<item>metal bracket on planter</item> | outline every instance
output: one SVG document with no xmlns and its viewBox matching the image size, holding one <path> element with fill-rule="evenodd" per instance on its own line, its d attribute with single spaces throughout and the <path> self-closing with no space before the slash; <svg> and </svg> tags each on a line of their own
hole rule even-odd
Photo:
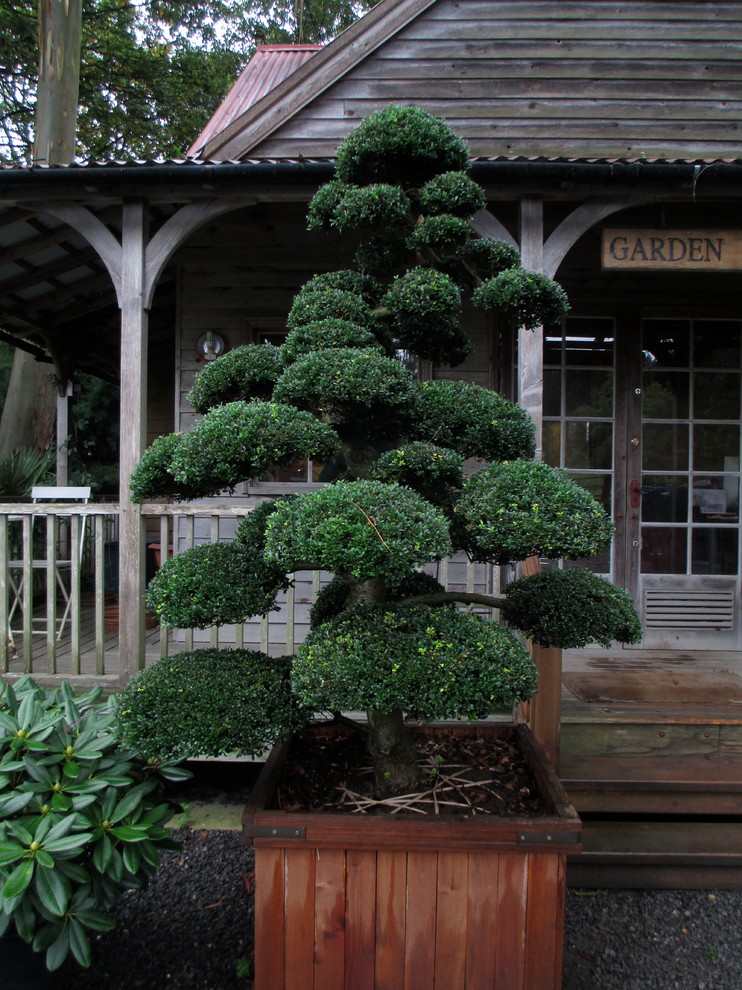
<svg viewBox="0 0 742 990">
<path fill-rule="evenodd" d="M 282 827 L 269 825 L 264 826 L 258 825 L 245 825 L 243 828 L 243 836 L 250 838 L 291 839 L 301 840 L 306 838 L 306 831 L 305 827 L 294 827 L 286 826 Z"/>
<path fill-rule="evenodd" d="M 518 832 L 518 843 L 523 844 L 546 845 L 575 845 L 580 843 L 581 839 L 580 834 L 575 832 L 567 832 L 529 831 L 529 832 Z"/>
</svg>

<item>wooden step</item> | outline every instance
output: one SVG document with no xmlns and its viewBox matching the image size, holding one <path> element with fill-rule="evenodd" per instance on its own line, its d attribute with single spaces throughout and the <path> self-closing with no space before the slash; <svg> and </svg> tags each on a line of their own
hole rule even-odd
<svg viewBox="0 0 742 990">
<path fill-rule="evenodd" d="M 672 757 L 665 755 L 578 755 L 567 753 L 561 756 L 559 775 L 572 801 L 580 813 L 630 814 L 721 815 L 742 815 L 742 757 L 713 755 Z"/>
<path fill-rule="evenodd" d="M 571 887 L 742 889 L 742 820 L 643 820 L 639 821 L 587 819 L 583 821 L 583 852 L 569 857 L 567 878 Z"/>
</svg>

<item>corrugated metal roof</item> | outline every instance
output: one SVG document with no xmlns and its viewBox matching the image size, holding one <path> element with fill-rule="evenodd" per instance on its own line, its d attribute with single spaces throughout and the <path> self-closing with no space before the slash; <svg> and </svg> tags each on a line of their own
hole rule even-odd
<svg viewBox="0 0 742 990">
<path fill-rule="evenodd" d="M 285 44 L 281 45 L 259 45 L 255 53 L 211 119 L 188 151 L 188 155 L 197 155 L 207 142 L 228 126 L 234 120 L 282 82 L 321 48 L 319 44 Z"/>
<path fill-rule="evenodd" d="M 14 163 L 0 163 L 0 173 L 25 172 L 31 175 L 42 172 L 73 172 L 98 169 L 110 171 L 123 171 L 139 168 L 155 168 L 188 169 L 198 165 L 207 168 L 217 168 L 221 166 L 268 166 L 326 164 L 336 159 L 325 157 L 265 157 L 247 156 L 241 159 L 229 159 L 225 160 L 192 158 L 174 159 L 87 160 L 64 164 L 50 165 L 46 163 L 29 165 Z M 742 165 L 742 158 L 709 158 L 583 157 L 509 156 L 503 155 L 490 157 L 480 156 L 469 160 L 470 166 L 485 163 L 499 163 L 611 165 L 680 165 L 685 166 Z"/>
</svg>

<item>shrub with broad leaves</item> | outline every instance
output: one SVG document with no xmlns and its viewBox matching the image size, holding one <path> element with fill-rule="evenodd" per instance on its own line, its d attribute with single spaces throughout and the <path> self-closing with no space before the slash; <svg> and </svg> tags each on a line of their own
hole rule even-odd
<svg viewBox="0 0 742 990">
<path fill-rule="evenodd" d="M 163 781 L 185 779 L 191 774 L 165 759 L 147 760 L 122 744 L 114 729 L 114 705 L 99 702 L 100 688 L 77 697 L 67 683 L 59 689 L 46 689 L 25 677 L 13 685 L 5 684 L 0 691 L 0 935 L 12 928 L 37 951 L 44 952 L 48 969 L 57 969 L 70 955 L 85 968 L 91 963 L 90 932 L 106 932 L 115 926 L 107 911 L 123 891 L 144 887 L 157 867 L 163 850 L 178 850 L 165 826 L 178 809 L 162 796 Z"/>
</svg>

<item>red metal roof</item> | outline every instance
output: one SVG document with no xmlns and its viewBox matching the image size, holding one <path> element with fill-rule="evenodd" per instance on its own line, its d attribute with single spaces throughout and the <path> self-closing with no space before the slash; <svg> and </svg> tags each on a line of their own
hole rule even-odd
<svg viewBox="0 0 742 990">
<path fill-rule="evenodd" d="M 259 45 L 245 68 L 217 110 L 186 154 L 196 156 L 206 143 L 269 92 L 281 83 L 323 46 L 316 44 L 284 44 L 280 45 Z"/>
</svg>

